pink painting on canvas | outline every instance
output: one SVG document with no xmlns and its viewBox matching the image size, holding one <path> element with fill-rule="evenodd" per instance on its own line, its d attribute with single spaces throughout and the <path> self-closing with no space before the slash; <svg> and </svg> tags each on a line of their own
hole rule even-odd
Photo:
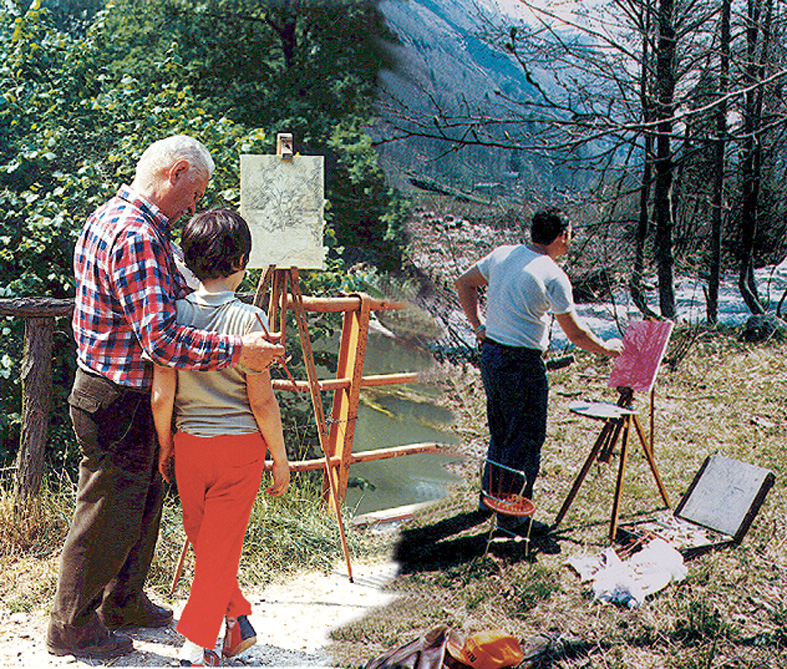
<svg viewBox="0 0 787 669">
<path fill-rule="evenodd" d="M 672 321 L 631 321 L 628 326 L 624 338 L 624 351 L 615 360 L 608 384 L 612 388 L 625 386 L 639 392 L 649 392 L 652 388 L 666 349 L 673 326 Z"/>
</svg>

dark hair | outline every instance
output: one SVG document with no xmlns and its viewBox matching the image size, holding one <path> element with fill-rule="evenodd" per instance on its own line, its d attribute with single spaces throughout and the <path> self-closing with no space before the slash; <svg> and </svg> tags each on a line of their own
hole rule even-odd
<svg viewBox="0 0 787 669">
<path fill-rule="evenodd" d="M 184 227 L 181 243 L 186 264 L 200 280 L 211 279 L 229 276 L 246 265 L 251 249 L 251 236 L 248 225 L 240 215 L 228 209 L 216 208 L 195 215 Z"/>
<path fill-rule="evenodd" d="M 550 208 L 533 214 L 530 231 L 531 241 L 534 243 L 548 245 L 552 243 L 559 235 L 568 230 L 570 226 L 570 222 L 563 212 L 556 208 Z"/>
</svg>

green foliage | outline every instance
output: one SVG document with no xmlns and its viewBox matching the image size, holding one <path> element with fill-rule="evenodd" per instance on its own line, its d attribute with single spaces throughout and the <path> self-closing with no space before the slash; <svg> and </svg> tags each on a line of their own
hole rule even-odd
<svg viewBox="0 0 787 669">
<path fill-rule="evenodd" d="M 274 133 L 285 131 L 294 134 L 297 152 L 326 156 L 326 218 L 332 223 L 336 238 L 332 256 L 340 257 L 340 249 L 350 248 L 349 260 L 371 259 L 389 268 L 398 266 L 402 257 L 395 243 L 401 242 L 405 202 L 387 186 L 366 128 L 370 123 L 377 71 L 389 64 L 382 42 L 391 39 L 374 0 L 336 0 L 332 2 L 305 0 L 264 4 L 239 0 L 214 0 L 198 4 L 176 0 L 158 0 L 143 4 L 127 0 L 117 0 L 106 20 L 114 39 L 104 43 L 110 70 L 118 76 L 129 73 L 153 91 L 171 80 L 171 73 L 159 64 L 176 54 L 180 64 L 177 75 L 181 87 L 186 87 L 209 115 L 224 115 L 237 123 L 266 128 L 270 138 L 267 153 L 272 150 Z"/>
<path fill-rule="evenodd" d="M 357 116 L 342 121 L 334 128 L 328 143 L 337 156 L 336 171 L 336 182 L 332 195 L 332 206 L 337 234 L 342 243 L 357 251 L 344 254 L 348 262 L 361 259 L 374 260 L 382 269 L 393 269 L 401 266 L 401 251 L 406 241 L 403 230 L 403 225 L 410 203 L 395 191 L 385 185 L 384 175 L 377 163 L 376 153 L 371 145 L 371 140 L 362 127 Z M 364 210 L 358 211 L 357 202 L 364 202 Z M 369 257 L 370 249 L 374 249 L 373 257 Z"/>
</svg>

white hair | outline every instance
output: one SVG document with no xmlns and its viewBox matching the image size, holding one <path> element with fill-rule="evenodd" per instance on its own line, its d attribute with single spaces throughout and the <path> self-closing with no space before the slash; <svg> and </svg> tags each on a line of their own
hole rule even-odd
<svg viewBox="0 0 787 669">
<path fill-rule="evenodd" d="M 199 141 L 189 136 L 183 135 L 173 135 L 155 142 L 146 149 L 137 163 L 135 179 L 146 186 L 153 184 L 156 180 L 178 160 L 186 160 L 189 164 L 189 179 L 194 181 L 201 176 L 210 178 L 215 168 L 214 162 L 207 148 Z"/>
</svg>

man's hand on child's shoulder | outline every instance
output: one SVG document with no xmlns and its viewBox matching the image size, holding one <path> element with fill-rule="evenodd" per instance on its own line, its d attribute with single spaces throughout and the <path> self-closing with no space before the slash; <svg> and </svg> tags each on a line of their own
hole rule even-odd
<svg viewBox="0 0 787 669">
<path fill-rule="evenodd" d="M 278 341 L 281 337 L 281 333 L 264 333 L 260 331 L 255 331 L 242 335 L 242 345 L 240 358 L 240 362 L 244 365 L 252 369 L 259 371 L 264 371 L 276 358 L 284 355 L 285 349 Z"/>
</svg>

